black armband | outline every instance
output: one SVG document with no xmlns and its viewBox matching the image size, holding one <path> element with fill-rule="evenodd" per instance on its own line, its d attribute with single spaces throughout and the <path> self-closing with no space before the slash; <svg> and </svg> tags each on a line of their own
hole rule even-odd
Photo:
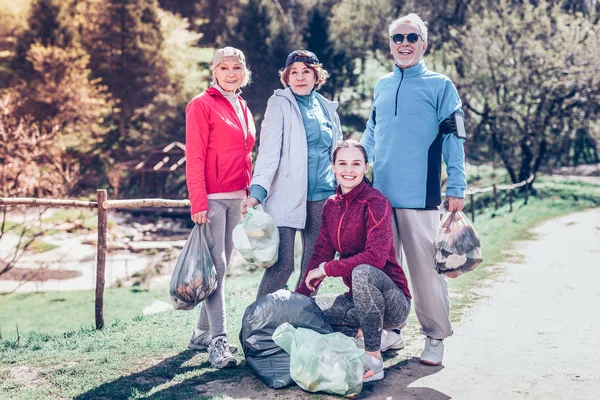
<svg viewBox="0 0 600 400">
<path fill-rule="evenodd" d="M 464 123 L 464 114 L 462 110 L 458 110 L 440 124 L 439 134 L 453 134 L 461 139 L 467 139 Z"/>
</svg>

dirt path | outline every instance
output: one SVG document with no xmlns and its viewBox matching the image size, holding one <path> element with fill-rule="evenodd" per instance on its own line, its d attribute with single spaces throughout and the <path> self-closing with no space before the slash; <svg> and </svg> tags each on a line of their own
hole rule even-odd
<svg viewBox="0 0 600 400">
<path fill-rule="evenodd" d="M 596 399 L 600 390 L 600 367 L 597 362 L 600 351 L 597 339 L 597 332 L 600 322 L 600 207 L 590 211 L 570 215 L 546 222 L 533 230 L 537 240 L 522 242 L 515 251 L 523 256 L 523 264 L 505 264 L 505 270 L 490 287 L 483 292 L 486 297 L 475 305 L 464 320 L 456 326 L 454 336 L 446 340 L 446 354 L 443 367 L 431 369 L 411 361 L 402 369 L 390 372 L 380 388 L 375 387 L 364 398 L 423 399 Z"/>
</svg>

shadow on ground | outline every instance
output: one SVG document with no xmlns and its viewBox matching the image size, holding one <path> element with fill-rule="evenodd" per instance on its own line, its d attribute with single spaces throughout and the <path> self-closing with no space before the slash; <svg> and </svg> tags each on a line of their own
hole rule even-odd
<svg viewBox="0 0 600 400">
<path fill-rule="evenodd" d="M 256 378 L 243 361 L 238 368 L 230 370 L 209 370 L 201 375 L 193 375 L 200 368 L 209 368 L 208 360 L 197 364 L 184 365 L 199 353 L 187 350 L 149 368 L 104 384 L 78 396 L 77 400 L 92 399 L 122 399 L 143 397 L 149 399 L 209 399 L 214 398 L 239 399 L 287 399 L 294 400 L 310 398 L 327 400 L 341 398 L 337 396 L 314 394 L 309 394 L 296 386 L 277 390 L 269 388 Z M 365 384 L 357 399 L 412 399 L 447 400 L 451 397 L 433 389 L 422 387 L 408 387 L 412 382 L 442 370 L 442 366 L 436 367 L 426 366 L 418 362 L 418 358 L 410 358 L 386 369 L 386 376 L 384 380 Z"/>
</svg>

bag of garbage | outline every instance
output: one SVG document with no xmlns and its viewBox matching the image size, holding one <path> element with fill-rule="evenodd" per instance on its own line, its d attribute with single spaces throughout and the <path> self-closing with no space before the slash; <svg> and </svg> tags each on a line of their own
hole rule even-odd
<svg viewBox="0 0 600 400">
<path fill-rule="evenodd" d="M 341 333 L 320 334 L 312 330 L 303 328 L 296 328 L 285 322 L 277 328 L 273 335 L 274 342 L 284 349 L 290 356 L 290 374 L 292 379 L 303 389 L 310 392 L 325 392 L 353 398 L 361 391 L 363 379 L 363 362 L 362 357 L 365 351 L 357 347 L 353 339 Z"/>
<path fill-rule="evenodd" d="M 296 327 L 308 328 L 322 334 L 334 332 L 322 311 L 311 298 L 301 294 L 282 289 L 276 292 L 261 297 L 246 308 L 242 321 L 242 326 L 239 337 L 245 357 L 246 363 L 257 376 L 267 385 L 273 388 L 281 388 L 295 384 L 290 375 L 290 355 L 274 342 L 272 336 L 276 329 L 282 324 L 287 322 Z"/>
<path fill-rule="evenodd" d="M 206 224 L 196 224 L 192 230 L 180 254 L 175 267 L 170 284 L 170 295 L 175 309 L 180 310 L 191 310 L 202 301 L 213 293 L 217 286 L 217 273 L 206 241 L 207 229 Z"/>
<path fill-rule="evenodd" d="M 233 243 L 235 247 L 246 261 L 257 266 L 265 268 L 272 266 L 278 260 L 279 234 L 278 229 L 274 222 L 273 218 L 267 213 L 263 211 L 261 206 L 255 209 L 248 206 L 246 215 L 234 229 L 232 235 Z"/>
<path fill-rule="evenodd" d="M 451 278 L 455 278 L 476 268 L 482 261 L 482 256 L 480 239 L 471 223 L 462 211 L 458 211 L 450 212 L 446 211 L 442 217 L 440 229 L 435 239 L 434 245 L 436 250 L 436 268 L 439 274 L 443 274 Z"/>
</svg>

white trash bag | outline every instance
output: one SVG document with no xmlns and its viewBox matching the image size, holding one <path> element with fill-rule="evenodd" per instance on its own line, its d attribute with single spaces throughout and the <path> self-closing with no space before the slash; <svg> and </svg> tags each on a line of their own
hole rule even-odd
<svg viewBox="0 0 600 400">
<path fill-rule="evenodd" d="M 246 261 L 257 266 L 265 268 L 272 266 L 278 260 L 279 234 L 278 229 L 274 222 L 273 218 L 267 213 L 263 211 L 261 205 L 256 208 L 247 207 L 247 214 L 238 225 L 234 228 L 232 236 L 234 246 Z"/>
</svg>

